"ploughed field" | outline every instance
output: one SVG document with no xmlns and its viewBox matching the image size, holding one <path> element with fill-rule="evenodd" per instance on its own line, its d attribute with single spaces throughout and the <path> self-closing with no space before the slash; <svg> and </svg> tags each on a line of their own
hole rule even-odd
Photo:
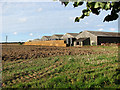
<svg viewBox="0 0 120 90">
<path fill-rule="evenodd" d="M 3 45 L 2 50 L 2 79 L 2 84 L 3 88 L 77 88 L 107 88 L 120 88 L 120 72 L 118 56 L 118 46 L 115 45 L 111 46 L 94 46 L 74 47 L 57 47 L 37 46 L 29 46 L 15 45 L 9 46 Z"/>
<path fill-rule="evenodd" d="M 14 45 L 3 45 L 2 48 L 2 60 L 6 61 L 7 60 L 12 61 L 22 59 L 29 59 L 33 58 L 33 59 L 41 57 L 45 58 L 44 57 L 58 56 L 69 55 L 80 55 L 95 54 L 105 53 L 107 52 L 97 51 L 99 52 L 94 52 L 94 49 L 96 48 L 88 47 L 84 48 L 78 47 L 55 47 L 39 46 L 30 46 Z"/>
</svg>

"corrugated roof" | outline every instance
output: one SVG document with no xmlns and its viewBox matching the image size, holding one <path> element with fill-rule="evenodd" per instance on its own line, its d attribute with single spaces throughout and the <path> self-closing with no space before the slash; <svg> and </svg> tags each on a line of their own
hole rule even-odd
<svg viewBox="0 0 120 90">
<path fill-rule="evenodd" d="M 66 33 L 69 34 L 75 37 L 80 34 L 78 33 Z"/>
<path fill-rule="evenodd" d="M 45 36 L 43 37 L 49 38 L 52 36 Z"/>
<path fill-rule="evenodd" d="M 55 34 L 52 36 L 56 36 L 60 38 L 64 35 L 60 34 Z"/>
<path fill-rule="evenodd" d="M 119 36 L 120 38 L 120 33 L 112 32 L 107 32 L 95 31 L 86 31 L 89 32 L 97 36 Z"/>
</svg>

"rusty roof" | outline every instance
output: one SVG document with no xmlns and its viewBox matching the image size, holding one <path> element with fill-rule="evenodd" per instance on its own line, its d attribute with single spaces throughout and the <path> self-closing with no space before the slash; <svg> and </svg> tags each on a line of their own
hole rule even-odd
<svg viewBox="0 0 120 90">
<path fill-rule="evenodd" d="M 88 31 L 86 32 L 90 32 L 90 33 L 95 35 L 98 36 L 116 36 L 114 37 L 119 36 L 120 38 L 120 33 L 114 32 L 108 32 L 96 31 Z"/>
</svg>

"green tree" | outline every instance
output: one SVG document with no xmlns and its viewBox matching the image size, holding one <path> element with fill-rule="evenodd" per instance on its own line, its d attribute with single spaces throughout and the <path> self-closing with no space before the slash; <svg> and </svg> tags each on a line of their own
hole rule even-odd
<svg viewBox="0 0 120 90">
<path fill-rule="evenodd" d="M 90 13 L 92 13 L 96 15 L 99 15 L 102 10 L 107 10 L 105 11 L 109 10 L 110 12 L 111 13 L 106 16 L 105 17 L 103 21 L 104 23 L 106 21 L 107 22 L 115 20 L 117 20 L 119 16 L 118 14 L 120 10 L 120 0 L 119 2 L 115 2 L 115 0 L 114 1 L 113 3 L 113 1 L 103 2 L 92 2 L 94 1 L 90 2 L 91 1 L 87 2 L 84 2 L 80 0 L 76 2 L 73 2 L 73 7 L 78 7 L 82 5 L 84 4 L 82 3 L 86 3 L 86 9 L 83 9 L 82 11 L 82 15 L 80 17 L 76 17 L 75 20 L 75 22 L 79 22 L 81 20 L 79 19 L 84 19 L 85 17 L 90 15 Z M 69 2 L 65 2 L 62 0 L 60 0 L 62 3 L 63 4 L 66 6 L 70 3 Z"/>
</svg>

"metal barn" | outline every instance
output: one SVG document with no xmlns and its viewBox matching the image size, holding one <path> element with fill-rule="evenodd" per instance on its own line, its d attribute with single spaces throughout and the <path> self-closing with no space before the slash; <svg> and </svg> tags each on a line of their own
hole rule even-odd
<svg viewBox="0 0 120 90">
<path fill-rule="evenodd" d="M 75 37 L 78 39 L 85 38 L 89 38 L 90 40 L 90 45 L 101 45 L 101 43 L 120 43 L 120 33 L 114 32 L 107 32 L 93 31 L 84 31 Z"/>
</svg>

